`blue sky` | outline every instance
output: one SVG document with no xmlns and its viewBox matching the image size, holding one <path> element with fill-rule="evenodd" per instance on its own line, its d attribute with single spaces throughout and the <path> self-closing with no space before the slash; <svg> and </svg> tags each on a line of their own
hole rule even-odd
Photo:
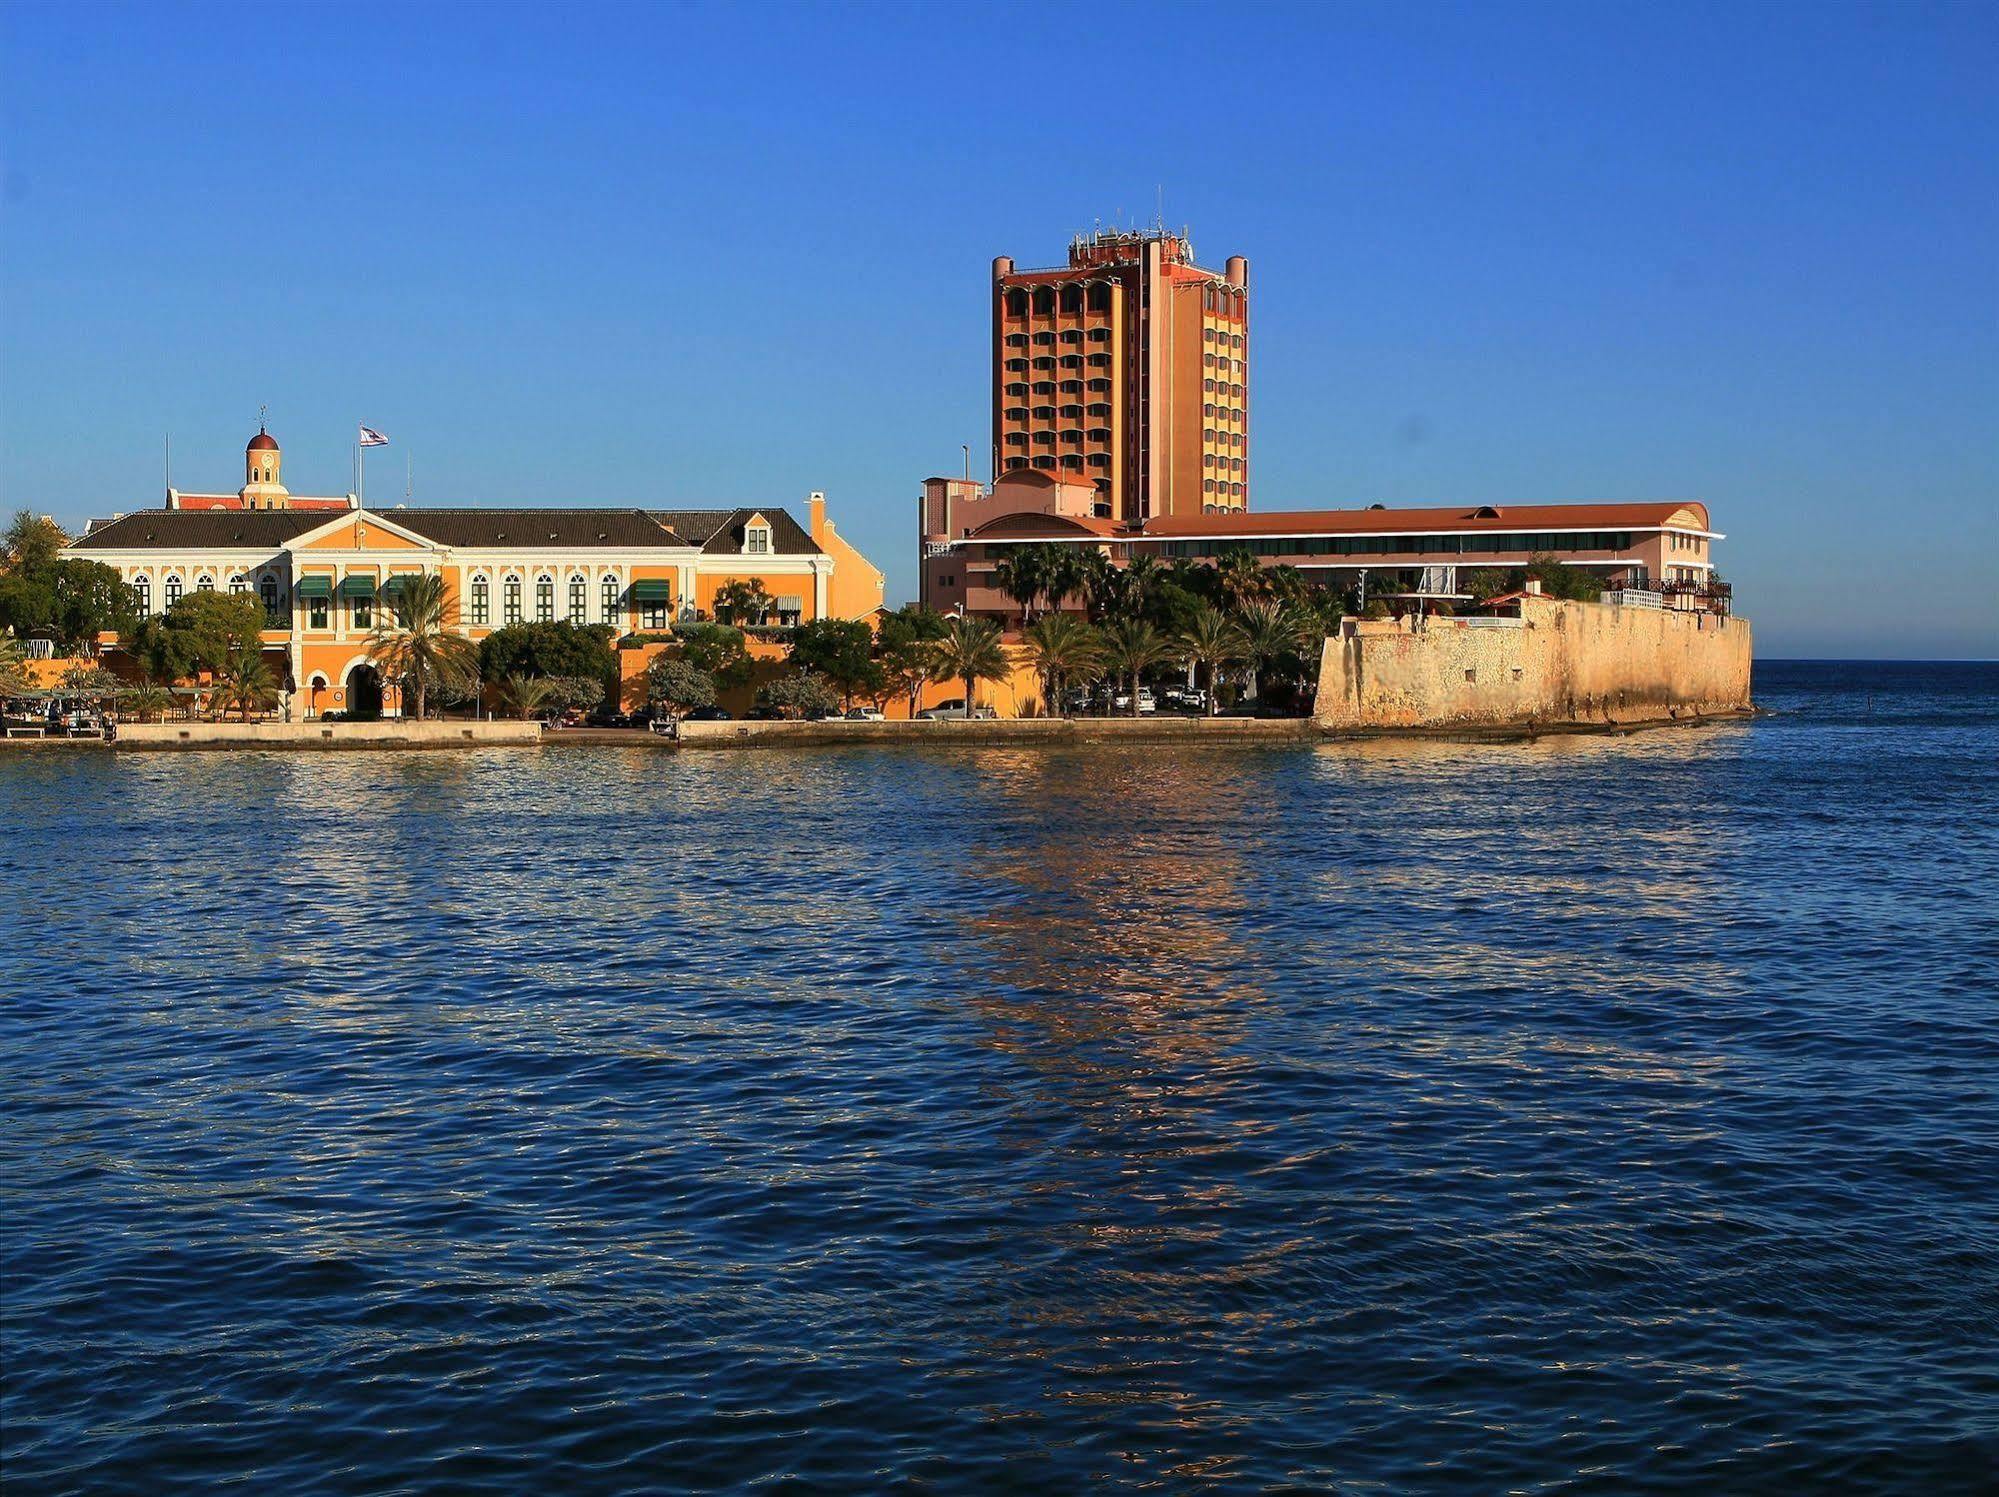
<svg viewBox="0 0 1999 1497">
<path fill-rule="evenodd" d="M 874 6 L 57 7 L 0 8 L 0 505 L 82 518 L 157 502 L 167 430 L 182 488 L 231 487 L 263 402 L 297 491 L 343 492 L 354 422 L 381 427 L 396 443 L 371 461 L 371 493 L 397 498 L 412 454 L 418 503 L 787 503 L 824 488 L 837 521 L 889 571 L 891 601 L 911 593 L 917 484 L 987 448 L 987 272 L 993 254 L 1050 264 L 1095 221 L 1188 223 L 1203 261 L 1252 260 L 1251 433 L 1255 507 L 1701 497 L 1729 537 L 1718 554 L 1767 655 L 1995 656 L 1999 639 L 1999 11 L 1988 5 Z"/>
</svg>

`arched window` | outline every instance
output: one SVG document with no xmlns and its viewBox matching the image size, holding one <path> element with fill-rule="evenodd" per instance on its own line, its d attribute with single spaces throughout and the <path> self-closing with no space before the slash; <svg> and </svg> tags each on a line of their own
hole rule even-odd
<svg viewBox="0 0 1999 1497">
<path fill-rule="evenodd" d="M 214 585 L 213 576 L 203 575 L 197 579 L 196 590 L 201 591 L 214 591 Z"/>
<path fill-rule="evenodd" d="M 509 625 L 520 623 L 522 619 L 522 580 L 517 576 L 509 576 L 503 582 L 503 623 Z"/>
<path fill-rule="evenodd" d="M 147 576 L 141 575 L 134 579 L 131 585 L 136 611 L 143 617 L 151 614 L 151 581 Z"/>
<path fill-rule="evenodd" d="M 231 594 L 239 594 L 246 593 L 249 589 L 249 582 L 246 576 L 240 574 L 230 577 L 228 589 Z"/>
<path fill-rule="evenodd" d="M 601 623 L 615 625 L 619 622 L 619 602 L 620 590 L 616 576 L 606 575 L 601 580 Z"/>
<path fill-rule="evenodd" d="M 1012 317 L 1023 317 L 1027 310 L 1027 293 L 1018 287 L 1007 290 L 1005 302 L 1007 314 Z"/>
<path fill-rule="evenodd" d="M 484 626 L 490 624 L 490 606 L 489 581 L 484 575 L 473 577 L 470 586 L 470 622 L 476 626 Z"/>
<path fill-rule="evenodd" d="M 554 606 L 555 590 L 553 578 L 544 574 L 537 579 L 536 592 L 536 617 L 538 621 L 552 622 L 554 617 Z"/>
<path fill-rule="evenodd" d="M 587 580 L 580 574 L 572 575 L 569 584 L 569 616 L 572 623 L 580 626 L 587 623 Z"/>
<path fill-rule="evenodd" d="M 1055 301 L 1054 294 L 1051 288 L 1043 287 L 1035 291 L 1033 297 L 1034 312 L 1038 315 L 1048 315 L 1053 313 Z"/>
</svg>

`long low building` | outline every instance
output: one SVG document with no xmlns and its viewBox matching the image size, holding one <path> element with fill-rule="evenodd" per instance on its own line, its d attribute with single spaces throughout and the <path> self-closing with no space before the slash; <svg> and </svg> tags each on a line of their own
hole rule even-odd
<svg viewBox="0 0 1999 1497">
<path fill-rule="evenodd" d="M 1004 616 L 1020 607 L 994 584 L 995 568 L 1021 545 L 1048 543 L 1090 548 L 1121 565 L 1145 555 L 1163 560 L 1215 561 L 1232 552 L 1245 552 L 1262 565 L 1296 567 L 1315 582 L 1345 588 L 1362 581 L 1373 594 L 1403 591 L 1459 597 L 1464 574 L 1476 569 L 1520 567 L 1541 553 L 1602 574 L 1607 587 L 1660 592 L 1682 607 L 1726 607 L 1726 587 L 1713 581 L 1712 546 L 1719 539 L 1704 505 L 1693 501 L 1347 509 L 1167 515 L 1126 524 L 1096 516 L 1093 490 L 1031 471 L 1014 469 L 989 486 L 962 479 L 933 478 L 925 482 L 920 519 L 922 596 L 929 607 Z"/>
<path fill-rule="evenodd" d="M 430 572 L 444 579 L 457 626 L 475 640 L 511 623 L 558 620 L 610 626 L 621 634 L 666 629 L 675 621 L 713 613 L 718 592 L 735 582 L 758 582 L 773 601 L 765 623 L 791 624 L 829 617 L 864 618 L 882 605 L 883 577 L 826 520 L 823 495 L 811 494 L 804 526 L 783 507 L 693 509 L 364 507 L 353 497 L 295 498 L 281 487 L 278 445 L 261 431 L 246 451 L 247 483 L 237 495 L 168 495 L 168 505 L 93 523 L 65 554 L 111 565 L 132 589 L 142 614 L 162 614 L 184 593 L 206 589 L 256 595 L 268 616 L 263 645 L 302 715 L 374 708 L 384 686 L 367 656 L 368 637 L 401 576 Z"/>
</svg>

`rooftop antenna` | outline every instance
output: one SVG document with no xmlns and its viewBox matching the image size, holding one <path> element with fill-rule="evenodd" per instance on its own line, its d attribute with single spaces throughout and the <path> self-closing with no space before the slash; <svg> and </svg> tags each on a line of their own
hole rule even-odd
<svg viewBox="0 0 1999 1497">
<path fill-rule="evenodd" d="M 409 503 L 413 494 L 413 452 L 406 455 L 406 487 L 405 504 Z"/>
</svg>

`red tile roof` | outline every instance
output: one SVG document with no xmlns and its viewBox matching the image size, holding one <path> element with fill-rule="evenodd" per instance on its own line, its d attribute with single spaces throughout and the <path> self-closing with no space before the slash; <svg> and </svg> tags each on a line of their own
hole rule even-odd
<svg viewBox="0 0 1999 1497">
<path fill-rule="evenodd" d="M 1660 501 L 1656 502 L 1512 505 L 1265 512 L 1158 517 L 1145 522 L 1140 534 L 1145 538 L 1395 533 L 1434 531 L 1495 531 L 1643 528 L 1664 525 L 1681 510 L 1693 512 L 1703 530 L 1708 529 L 1708 511 L 1697 501 Z"/>
</svg>

